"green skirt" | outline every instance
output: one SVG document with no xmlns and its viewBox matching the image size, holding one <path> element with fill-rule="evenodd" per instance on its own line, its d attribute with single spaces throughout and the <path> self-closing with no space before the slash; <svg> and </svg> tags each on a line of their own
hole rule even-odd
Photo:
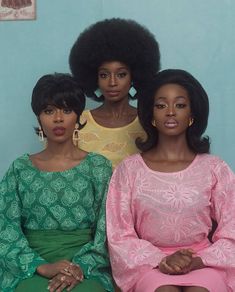
<svg viewBox="0 0 235 292">
<path fill-rule="evenodd" d="M 70 231 L 48 230 L 42 230 L 38 231 L 28 230 L 25 231 L 25 235 L 29 243 L 29 246 L 39 254 L 43 258 L 47 261 L 52 263 L 60 260 L 65 259 L 71 261 L 75 253 L 85 244 L 90 241 L 92 237 L 90 229 L 86 229 L 82 230 Z M 15 291 L 18 292 L 48 292 L 48 279 L 36 274 L 32 277 L 24 280 L 23 279 L 17 287 Z M 104 292 L 106 291 L 98 281 L 94 280 L 90 280 L 84 279 L 84 281 L 76 286 L 72 291 L 75 292 Z"/>
</svg>

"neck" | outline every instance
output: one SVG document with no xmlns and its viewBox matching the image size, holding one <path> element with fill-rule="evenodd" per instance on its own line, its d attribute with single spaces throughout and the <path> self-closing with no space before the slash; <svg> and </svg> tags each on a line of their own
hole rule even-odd
<svg viewBox="0 0 235 292">
<path fill-rule="evenodd" d="M 115 102 L 105 101 L 101 107 L 101 109 L 110 115 L 114 116 L 115 117 L 124 115 L 128 114 L 130 109 L 132 108 L 129 103 L 128 98 Z"/>
<path fill-rule="evenodd" d="M 196 155 L 189 149 L 186 138 L 185 136 L 178 136 L 180 137 L 171 136 L 163 137 L 159 136 L 159 139 L 158 144 L 155 149 L 155 153 L 157 153 L 159 158 L 163 159 L 164 160 L 185 160 L 192 159 L 192 157 Z"/>
<path fill-rule="evenodd" d="M 72 157 L 78 152 L 78 148 L 77 147 L 73 145 L 72 141 L 71 141 L 64 143 L 56 143 L 52 141 L 49 140 L 47 146 L 48 147 L 44 150 L 44 154 L 52 158 L 63 158 L 67 157 L 68 158 Z"/>
</svg>

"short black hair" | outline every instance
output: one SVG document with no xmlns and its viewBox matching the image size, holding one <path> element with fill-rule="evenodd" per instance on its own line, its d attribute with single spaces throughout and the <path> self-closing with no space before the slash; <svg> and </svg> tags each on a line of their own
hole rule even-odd
<svg viewBox="0 0 235 292">
<path fill-rule="evenodd" d="M 121 62 L 129 67 L 131 74 L 133 85 L 137 90 L 147 81 L 153 77 L 160 69 L 160 57 L 159 46 L 153 34 L 146 28 L 133 20 L 116 18 L 101 20 L 100 21 L 90 26 L 81 33 L 71 49 L 69 60 L 70 68 L 73 75 L 77 80 L 87 95 L 98 101 L 103 101 L 103 96 L 97 99 L 93 92 L 97 89 L 98 69 L 104 62 L 115 61 Z"/>
<path fill-rule="evenodd" d="M 79 86 L 76 80 L 69 74 L 57 73 L 42 76 L 37 82 L 34 88 L 33 88 L 31 104 L 32 109 L 36 116 L 38 117 L 43 110 L 49 105 L 55 106 L 59 108 L 68 108 L 74 111 L 77 115 L 77 120 L 80 129 L 84 126 L 80 124 L 79 119 L 85 107 L 85 96 L 83 92 Z M 35 129 L 37 133 L 39 129 Z"/>
<path fill-rule="evenodd" d="M 189 96 L 192 115 L 194 122 L 187 130 L 186 136 L 189 148 L 195 153 L 209 153 L 210 149 L 210 141 L 208 136 L 202 136 L 207 127 L 209 112 L 209 102 L 207 94 L 202 86 L 197 79 L 194 78 L 191 74 L 186 71 L 178 69 L 167 69 L 158 73 L 152 82 L 142 91 L 138 100 L 138 114 L 140 122 L 147 134 L 147 139 L 143 141 L 137 138 L 136 143 L 139 149 L 143 151 L 148 151 L 158 144 L 158 133 L 156 129 L 152 124 L 153 116 L 154 96 L 157 90 L 162 86 L 168 84 L 177 84 L 183 87 L 187 91 Z"/>
</svg>

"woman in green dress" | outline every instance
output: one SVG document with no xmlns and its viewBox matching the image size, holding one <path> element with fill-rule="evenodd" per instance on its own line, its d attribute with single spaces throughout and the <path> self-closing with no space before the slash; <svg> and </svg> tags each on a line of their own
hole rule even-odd
<svg viewBox="0 0 235 292">
<path fill-rule="evenodd" d="M 113 291 L 108 255 L 106 247 L 105 222 L 105 206 L 106 192 L 112 169 L 111 164 L 106 158 L 101 155 L 80 150 L 76 145 L 78 138 L 78 130 L 83 127 L 78 120 L 85 106 L 85 97 L 72 77 L 66 74 L 54 74 L 41 77 L 32 91 L 32 108 L 38 119 L 39 125 L 36 131 L 42 141 L 46 138 L 47 146 L 42 152 L 31 155 L 25 154 L 14 161 L 5 175 L 0 185 L 0 291 L 3 292 L 62 291 L 94 292 Z"/>
</svg>

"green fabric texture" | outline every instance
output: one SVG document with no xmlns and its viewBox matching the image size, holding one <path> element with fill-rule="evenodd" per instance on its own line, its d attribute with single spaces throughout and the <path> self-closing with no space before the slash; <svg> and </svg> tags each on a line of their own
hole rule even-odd
<svg viewBox="0 0 235 292">
<path fill-rule="evenodd" d="M 33 277 L 26 280 L 23 280 L 15 290 L 15 292 L 48 292 L 47 286 L 48 288 L 48 279 L 46 279 L 37 275 L 34 275 Z M 101 284 L 94 280 L 85 280 L 70 291 L 75 292 L 104 292 L 106 291 L 102 286 Z M 62 291 L 66 291 L 68 290 L 64 290 Z"/>
<path fill-rule="evenodd" d="M 35 279 L 36 268 L 50 260 L 43 252 L 45 247 L 50 249 L 52 262 L 63 255 L 69 256 L 73 262 L 80 265 L 86 280 L 98 281 L 107 291 L 113 291 L 113 287 L 106 240 L 105 208 L 106 196 L 109 182 L 112 172 L 111 162 L 101 155 L 93 153 L 89 153 L 76 167 L 60 172 L 53 172 L 41 171 L 33 165 L 28 154 L 25 154 L 14 161 L 0 183 L 0 292 L 13 292 L 22 281 L 30 278 Z M 72 241 L 70 236 L 68 249 L 62 247 L 53 254 L 53 240 L 46 240 L 47 236 L 51 236 L 64 231 L 65 246 L 67 238 L 66 233 L 80 232 L 81 237 Z M 41 232 L 40 248 L 34 239 Z M 78 246 L 77 248 L 73 248 L 73 244 Z M 82 233 L 87 229 L 87 234 Z"/>
<path fill-rule="evenodd" d="M 25 230 L 24 233 L 28 241 L 30 247 L 36 251 L 39 255 L 49 262 L 53 262 L 58 261 L 63 259 L 72 260 L 73 256 L 84 244 L 88 243 L 91 239 L 92 233 L 90 229 L 83 230 L 69 231 L 47 230 L 46 231 L 40 230 Z M 18 286 L 15 291 L 18 292 L 28 292 L 37 291 L 39 292 L 48 291 L 47 287 L 48 285 L 48 279 L 42 277 L 38 275 L 34 275 L 33 277 L 22 281 Z M 93 280 L 85 280 L 76 287 L 71 291 L 78 292 L 89 292 L 93 291 L 100 292 L 105 292 L 106 290 L 97 281 Z"/>
<path fill-rule="evenodd" d="M 85 229 L 83 230 L 68 231 L 54 230 L 25 230 L 24 233 L 28 241 L 30 247 L 35 251 L 43 258 L 48 262 L 52 263 L 60 260 L 65 259 L 72 261 L 74 254 L 79 251 L 83 245 L 88 243 L 92 238 L 92 233 L 91 229 Z"/>
</svg>

